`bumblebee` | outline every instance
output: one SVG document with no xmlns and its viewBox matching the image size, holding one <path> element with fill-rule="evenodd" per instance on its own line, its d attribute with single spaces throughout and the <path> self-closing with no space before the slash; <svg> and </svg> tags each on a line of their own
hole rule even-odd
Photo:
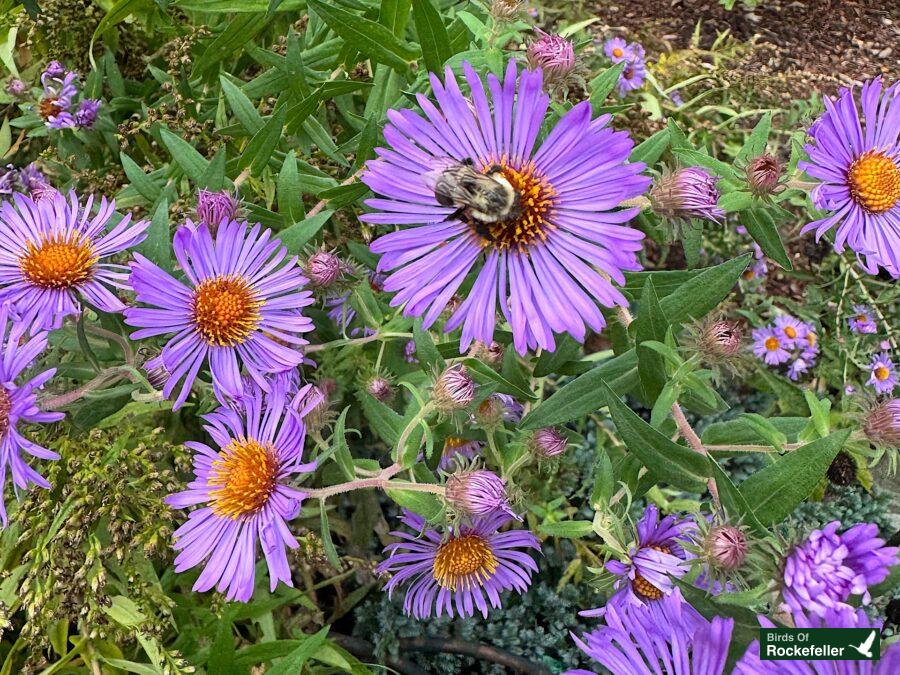
<svg viewBox="0 0 900 675">
<path fill-rule="evenodd" d="M 460 218 L 473 225 L 481 237 L 491 240 L 488 225 L 505 220 L 515 215 L 519 205 L 519 200 L 516 191 L 503 174 L 502 166 L 493 165 L 483 174 L 473 167 L 471 159 L 449 166 L 438 173 L 434 182 L 434 192 L 436 200 L 443 206 L 452 206 L 458 209 L 449 218 Z"/>
</svg>

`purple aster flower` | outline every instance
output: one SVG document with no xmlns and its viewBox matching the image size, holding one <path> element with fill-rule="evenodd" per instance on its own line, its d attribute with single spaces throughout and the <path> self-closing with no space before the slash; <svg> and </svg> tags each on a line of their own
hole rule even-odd
<svg viewBox="0 0 900 675">
<path fill-rule="evenodd" d="M 869 368 L 871 372 L 867 384 L 873 386 L 878 394 L 891 394 L 898 383 L 895 368 L 890 356 L 886 351 L 873 355 Z"/>
<path fill-rule="evenodd" d="M 622 38 L 617 37 L 609 40 L 604 44 L 604 52 L 609 59 L 614 63 L 618 63 L 627 59 L 629 55 L 629 50 L 628 43 Z"/>
<path fill-rule="evenodd" d="M 506 394 L 494 393 L 489 396 L 477 406 L 472 416 L 472 422 L 485 427 L 494 427 L 504 422 L 509 422 L 515 424 L 520 421 L 524 413 L 524 406 L 511 396 Z"/>
<path fill-rule="evenodd" d="M 194 451 L 194 479 L 185 490 L 169 496 L 166 501 L 173 509 L 201 505 L 174 534 L 174 547 L 179 553 L 174 563 L 178 573 L 202 564 L 204 569 L 192 588 L 196 591 L 206 591 L 214 587 L 230 600 L 249 601 L 254 589 L 257 548 L 261 548 L 268 566 L 271 591 L 280 580 L 291 587 L 292 583 L 285 547 L 295 548 L 299 545 L 286 524 L 299 513 L 305 493 L 289 485 L 297 476 L 314 471 L 316 462 L 303 463 L 302 456 L 305 437 L 304 409 L 296 410 L 287 391 L 276 382 L 267 393 L 251 383 L 238 399 L 203 418 L 209 423 L 204 427 L 219 450 L 198 442 L 187 442 L 186 446 Z M 293 399 L 305 398 L 311 386 L 307 385 Z"/>
<path fill-rule="evenodd" d="M 777 365 L 785 362 L 791 358 L 791 354 L 783 343 L 783 338 L 779 337 L 776 331 L 773 327 L 765 327 L 752 330 L 752 335 L 754 342 L 753 349 L 756 356 L 764 360 L 767 365 Z"/>
<path fill-rule="evenodd" d="M 360 217 L 368 223 L 409 226 L 375 239 L 370 248 L 381 255 L 378 270 L 391 270 L 383 288 L 396 294 L 390 304 L 403 305 L 406 316 L 423 316 L 426 329 L 437 319 L 467 278 L 472 282 L 467 295 L 445 324 L 446 332 L 462 327 L 461 352 L 475 340 L 492 343 L 498 306 L 511 327 L 516 350 L 521 354 L 530 348 L 555 349 L 554 333 L 568 333 L 583 342 L 587 326 L 599 332 L 606 325 L 598 304 L 606 307 L 628 304 L 609 279 L 624 284 L 623 270 L 641 269 L 636 256 L 644 234 L 626 225 L 637 213 L 637 209 L 614 210 L 624 201 L 644 193 L 649 179 L 639 175 L 645 165 L 626 162 L 633 144 L 628 134 L 608 129 L 609 115 L 592 121 L 589 102 L 579 103 L 566 113 L 538 146 L 538 133 L 549 105 L 540 72 L 524 71 L 519 75 L 512 60 L 502 82 L 490 73 L 487 77 L 490 100 L 481 79 L 469 65 L 464 63 L 465 79 L 471 90 L 472 109 L 449 68 L 443 84 L 432 74 L 431 81 L 440 109 L 423 96 L 417 97 L 426 117 L 409 110 L 389 110 L 385 137 L 392 147 L 378 149 L 379 158 L 369 162 L 362 180 L 382 197 L 366 201 L 374 211 Z M 484 214 L 461 203 L 438 202 L 434 185 L 446 169 L 481 171 L 513 200 L 505 215 Z"/>
<path fill-rule="evenodd" d="M 469 516 L 480 517 L 488 516 L 498 511 L 506 513 L 517 520 L 522 520 L 510 507 L 507 496 L 505 480 L 488 470 L 465 470 L 453 474 L 446 480 L 446 502 L 460 512 Z"/>
<path fill-rule="evenodd" d="M 78 73 L 48 67 L 41 77 L 44 93 L 38 107 L 38 112 L 49 128 L 57 129 L 74 128 L 77 124 L 75 117 L 72 113 L 75 99 L 78 94 Z M 55 64 L 61 68 L 57 61 L 50 64 Z"/>
<path fill-rule="evenodd" d="M 91 99 L 83 99 L 78 105 L 76 112 L 74 116 L 76 125 L 80 128 L 89 129 L 93 128 L 96 121 L 101 104 L 101 100 Z"/>
<path fill-rule="evenodd" d="M 33 162 L 18 170 L 18 178 L 23 190 L 29 194 L 37 190 L 43 189 L 49 186 L 49 182 L 44 174 L 38 168 L 36 164 Z"/>
<path fill-rule="evenodd" d="M 19 424 L 41 424 L 59 421 L 64 418 L 64 413 L 43 411 L 37 406 L 36 394 L 57 370 L 52 368 L 30 378 L 22 377 L 23 372 L 31 366 L 37 357 L 47 347 L 47 333 L 41 332 L 26 340 L 24 334 L 28 325 L 16 321 L 15 313 L 7 302 L 0 305 L 0 348 L 4 357 L 0 361 L 0 445 L 0 517 L 4 528 L 8 523 L 4 495 L 7 472 L 11 476 L 14 487 L 18 490 L 27 490 L 31 484 L 49 489 L 50 484 L 23 459 L 25 454 L 45 460 L 54 460 L 59 458 L 58 454 L 29 440 L 22 435 L 19 429 Z"/>
<path fill-rule="evenodd" d="M 787 372 L 788 377 L 793 381 L 797 381 L 801 375 L 807 372 L 812 365 L 800 355 L 792 361 L 788 367 Z"/>
<path fill-rule="evenodd" d="M 720 222 L 726 213 L 717 206 L 719 192 L 716 186 L 719 179 L 700 167 L 691 167 L 664 174 L 656 183 L 650 193 L 650 199 L 654 210 L 658 215 L 668 218 L 682 220 L 697 218 Z"/>
<path fill-rule="evenodd" d="M 13 303 L 22 320 L 36 329 L 58 329 L 64 317 L 80 313 L 82 300 L 105 312 L 120 312 L 126 307 L 110 288 L 126 289 L 128 276 L 126 267 L 100 261 L 141 242 L 145 237 L 149 221 L 132 222 L 129 213 L 110 229 L 106 230 L 115 213 L 115 203 L 102 198 L 96 213 L 92 216 L 93 196 L 82 207 L 75 193 L 70 192 L 68 199 L 61 194 L 36 202 L 27 196 L 17 194 L 0 206 L 0 297 Z"/>
<path fill-rule="evenodd" d="M 823 617 L 827 608 L 846 601 L 852 595 L 862 595 L 866 605 L 869 601 L 868 587 L 881 582 L 887 577 L 890 567 L 898 563 L 897 548 L 884 547 L 884 540 L 877 537 L 878 529 L 874 524 L 859 523 L 839 535 L 840 522 L 834 520 L 822 530 L 813 531 L 806 540 L 791 551 L 785 562 L 783 581 L 783 610 L 795 612 L 809 611 Z"/>
<path fill-rule="evenodd" d="M 575 66 L 575 59 L 574 46 L 572 42 L 558 35 L 549 34 L 535 26 L 534 31 L 538 34 L 538 39 L 530 43 L 526 49 L 526 57 L 529 68 L 533 70 L 541 69 L 545 84 L 550 84 L 563 82 Z"/>
<path fill-rule="evenodd" d="M 792 348 L 805 338 L 809 328 L 807 324 L 794 317 L 786 315 L 777 316 L 774 322 L 775 333 L 785 347 Z"/>
<path fill-rule="evenodd" d="M 447 471 L 458 469 L 466 460 L 470 460 L 481 453 L 483 446 L 482 442 L 475 440 L 451 436 L 445 439 L 440 462 L 438 468 L 442 470 Z"/>
<path fill-rule="evenodd" d="M 376 571 L 393 573 L 385 588 L 390 596 L 396 588 L 410 582 L 404 602 L 404 613 L 419 619 L 443 615 L 473 616 L 477 609 L 486 617 L 490 607 L 501 607 L 500 593 L 507 590 L 526 591 L 531 581 L 531 575 L 539 570 L 531 556 L 520 549 L 540 549 L 537 537 L 525 530 L 497 531 L 511 519 L 502 511 L 459 527 L 457 531 L 446 536 L 427 526 L 421 516 L 405 510 L 400 520 L 416 533 L 398 531 L 391 533 L 402 540 L 388 545 L 384 550 L 390 556 L 376 567 Z"/>
<path fill-rule="evenodd" d="M 574 641 L 582 651 L 614 675 L 721 675 L 724 671 L 731 640 L 733 620 L 716 616 L 709 622 L 687 603 L 677 589 L 656 603 L 607 607 L 604 613 L 604 624 L 579 638 L 573 634 Z M 563 675 L 594 675 L 589 670 L 568 670 Z"/>
<path fill-rule="evenodd" d="M 812 190 L 811 197 L 817 209 L 833 212 L 825 218 L 808 224 L 801 231 L 816 230 L 816 240 L 836 225 L 835 250 L 842 252 L 846 243 L 856 253 L 866 271 L 876 275 L 880 266 L 894 278 L 900 278 L 900 115 L 900 82 L 882 91 L 882 81 L 879 76 L 863 85 L 860 98 L 861 115 L 852 89 L 843 88 L 836 100 L 824 99 L 826 111 L 808 132 L 812 142 L 805 147 L 810 161 L 800 161 L 798 167 L 821 182 Z"/>
<path fill-rule="evenodd" d="M 853 332 L 861 334 L 873 334 L 877 332 L 877 327 L 873 318 L 872 313 L 870 308 L 864 305 L 853 304 L 854 315 L 848 319 L 849 327 Z"/>
<path fill-rule="evenodd" d="M 59 60 L 52 60 L 47 65 L 41 77 L 42 84 L 46 78 L 53 79 L 61 77 L 62 75 L 66 73 L 66 69 Z"/>
<path fill-rule="evenodd" d="M 650 600 L 657 600 L 671 593 L 675 587 L 671 578 L 680 578 L 689 571 L 686 552 L 682 545 L 685 541 L 684 534 L 695 527 L 689 519 L 680 520 L 673 514 L 660 520 L 657 507 L 652 504 L 647 506 L 644 514 L 637 525 L 637 540 L 629 551 L 627 561 L 612 560 L 606 563 L 605 568 L 619 579 L 614 583 L 617 591 L 606 605 L 641 604 Z"/>
<path fill-rule="evenodd" d="M 900 671 L 900 644 L 896 643 L 883 647 L 879 661 L 851 660 L 832 661 L 828 660 L 760 660 L 759 641 L 755 640 L 750 645 L 740 661 L 736 665 L 732 675 L 891 675 Z M 827 608 L 822 616 L 800 612 L 793 614 L 794 625 L 799 628 L 871 628 L 880 631 L 882 627 L 881 622 L 870 619 L 863 609 L 855 609 L 845 604 Z M 767 628 L 778 627 L 765 616 L 758 616 L 760 626 Z"/>
<path fill-rule="evenodd" d="M 618 85 L 618 92 L 620 97 L 624 97 L 627 92 L 640 88 L 643 84 L 647 74 L 644 48 L 640 45 L 636 43 L 631 43 L 628 47 L 626 51 L 625 65 L 619 78 Z"/>
<path fill-rule="evenodd" d="M 170 374 L 162 393 L 168 398 L 179 382 L 184 382 L 174 404 L 175 410 L 184 403 L 202 365 L 208 360 L 215 388 L 225 396 L 234 397 L 242 390 L 240 364 L 264 390 L 270 389 L 265 376 L 293 369 L 304 361 L 299 347 L 307 343 L 300 335 L 312 329 L 312 321 L 302 314 L 301 308 L 312 303 L 311 293 L 302 289 L 306 283 L 295 257 L 285 260 L 287 251 L 268 229 L 242 222 L 221 223 L 214 241 L 206 226 L 179 228 L 174 237 L 174 252 L 186 279 L 179 281 L 138 253 L 131 265 L 131 281 L 137 300 L 149 307 L 131 307 L 126 310 L 126 324 L 140 328 L 131 335 L 133 339 L 172 335 L 160 355 L 147 366 L 163 365 Z"/>
<path fill-rule="evenodd" d="M 220 223 L 224 221 L 231 221 L 236 219 L 239 211 L 239 203 L 233 194 L 227 191 L 211 191 L 202 189 L 198 191 L 196 212 L 199 222 L 209 228 L 211 232 L 215 232 Z"/>
<path fill-rule="evenodd" d="M 20 187 L 20 179 L 19 172 L 14 166 L 10 164 L 0 173 L 0 195 L 10 195 L 18 191 Z"/>
<path fill-rule="evenodd" d="M 801 356 L 812 365 L 813 365 L 819 352 L 818 336 L 813 325 L 809 324 L 804 324 L 806 328 L 805 336 L 798 346 L 802 348 Z"/>
<path fill-rule="evenodd" d="M 553 427 L 547 427 L 535 431 L 529 443 L 529 447 L 536 456 L 543 459 L 547 459 L 558 456 L 564 453 L 568 445 L 568 438 Z"/>
<path fill-rule="evenodd" d="M 747 281 L 762 279 L 766 276 L 768 269 L 763 251 L 756 242 L 752 242 L 752 246 L 754 250 L 754 263 L 742 274 L 742 278 Z"/>
</svg>

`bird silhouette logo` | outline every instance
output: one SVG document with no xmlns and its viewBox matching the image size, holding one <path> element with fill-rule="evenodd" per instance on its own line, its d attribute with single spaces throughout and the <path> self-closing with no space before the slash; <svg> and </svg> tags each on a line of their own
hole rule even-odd
<svg viewBox="0 0 900 675">
<path fill-rule="evenodd" d="M 860 653 L 864 657 L 869 659 L 874 658 L 871 649 L 876 637 L 876 631 L 873 629 L 866 639 L 859 645 L 849 645 L 854 649 Z"/>
</svg>

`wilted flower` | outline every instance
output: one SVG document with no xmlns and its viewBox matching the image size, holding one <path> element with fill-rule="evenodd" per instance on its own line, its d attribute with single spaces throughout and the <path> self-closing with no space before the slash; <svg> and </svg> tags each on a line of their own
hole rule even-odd
<svg viewBox="0 0 900 675">
<path fill-rule="evenodd" d="M 572 42 L 558 35 L 549 34 L 536 27 L 535 28 L 539 38 L 528 45 L 526 51 L 526 56 L 529 67 L 533 70 L 540 68 L 542 70 L 545 86 L 563 82 L 575 66 L 575 54 Z"/>
<path fill-rule="evenodd" d="M 490 13 L 495 19 L 508 20 L 516 18 L 519 14 L 521 10 L 522 0 L 493 0 L 490 6 Z"/>
<path fill-rule="evenodd" d="M 897 383 L 895 367 L 888 352 L 882 352 L 874 355 L 869 366 L 871 372 L 867 384 L 873 386 L 875 390 L 878 394 L 891 394 Z"/>
<path fill-rule="evenodd" d="M 325 250 L 319 250 L 309 257 L 305 266 L 305 270 L 312 286 L 323 288 L 331 286 L 340 279 L 347 270 L 347 266 L 335 253 Z"/>
<path fill-rule="evenodd" d="M 748 550 L 747 538 L 743 530 L 731 525 L 718 525 L 709 530 L 706 541 L 709 563 L 727 572 L 735 571 L 742 566 L 747 556 Z"/>
<path fill-rule="evenodd" d="M 561 433 L 556 428 L 550 427 L 535 430 L 530 440 L 529 446 L 534 455 L 540 458 L 548 459 L 563 454 L 566 450 L 568 443 L 567 437 Z"/>
<path fill-rule="evenodd" d="M 504 422 L 519 423 L 524 412 L 524 406 L 509 394 L 495 393 L 489 396 L 477 406 L 473 415 L 474 422 L 485 428 L 497 426 Z"/>
<path fill-rule="evenodd" d="M 469 351 L 469 356 L 476 359 L 484 362 L 492 366 L 496 366 L 502 363 L 504 355 L 504 348 L 502 344 L 495 342 L 491 342 L 488 346 L 479 341 L 475 341 Z"/>
<path fill-rule="evenodd" d="M 783 338 L 779 336 L 774 328 L 770 326 L 752 330 L 752 335 L 754 342 L 753 350 L 756 356 L 763 359 L 766 364 L 771 365 L 777 365 L 785 362 L 790 359 L 790 353 L 783 342 Z"/>
<path fill-rule="evenodd" d="M 808 131 L 811 143 L 804 147 L 810 161 L 800 161 L 797 167 L 821 182 L 810 193 L 816 209 L 831 211 L 826 218 L 806 224 L 801 232 L 815 230 L 817 241 L 826 232 L 837 226 L 834 247 L 841 253 L 845 244 L 855 251 L 865 270 L 876 275 L 880 266 L 894 278 L 900 278 L 900 164 L 900 83 L 896 83 L 882 92 L 882 79 L 878 77 L 863 85 L 860 97 L 861 113 L 854 98 L 853 89 L 842 89 L 837 100 L 825 99 L 826 112 Z"/>
<path fill-rule="evenodd" d="M 508 500 L 505 481 L 494 473 L 487 470 L 465 470 L 453 474 L 447 479 L 445 497 L 448 504 L 459 512 L 469 516 L 487 516 L 497 511 L 504 512 L 517 519 L 522 520 L 510 507 Z"/>
<path fill-rule="evenodd" d="M 663 174 L 651 190 L 649 195 L 653 209 L 658 215 L 673 219 L 682 219 L 699 218 L 719 222 L 726 214 L 717 205 L 719 194 L 717 187 L 718 179 L 700 167 L 690 167 Z"/>
<path fill-rule="evenodd" d="M 853 306 L 854 316 L 848 318 L 848 323 L 851 331 L 861 334 L 873 334 L 877 332 L 877 327 L 872 315 L 871 309 L 865 305 L 855 304 Z"/>
<path fill-rule="evenodd" d="M 454 364 L 443 371 L 438 377 L 432 389 L 432 400 L 438 409 L 443 412 L 450 412 L 463 409 L 472 403 L 475 397 L 475 384 L 469 376 L 465 367 L 460 364 Z"/>
<path fill-rule="evenodd" d="M 851 455 L 843 451 L 839 451 L 830 465 L 826 473 L 828 479 L 833 485 L 846 486 L 851 485 L 856 479 L 857 466 Z"/>
<path fill-rule="evenodd" d="M 235 220 L 238 214 L 239 203 L 233 194 L 227 191 L 211 191 L 203 189 L 198 191 L 196 212 L 199 222 L 209 228 L 211 232 L 215 232 L 218 227 L 222 222 Z"/>
<path fill-rule="evenodd" d="M 750 161 L 746 169 L 746 179 L 751 192 L 755 195 L 760 196 L 772 195 L 778 191 L 783 169 L 780 161 L 775 157 L 769 154 L 763 154 Z"/>
<path fill-rule="evenodd" d="M 22 97 L 28 90 L 28 85 L 20 79 L 13 77 L 8 80 L 5 88 L 7 93 L 15 97 Z"/>
<path fill-rule="evenodd" d="M 870 409 L 866 415 L 863 428 L 866 438 L 877 445 L 884 445 L 890 447 L 900 447 L 900 399 L 892 398 L 879 402 Z"/>
<path fill-rule="evenodd" d="M 419 619 L 444 615 L 473 616 L 476 610 L 486 617 L 490 607 L 501 607 L 500 593 L 507 590 L 526 591 L 530 585 L 531 576 L 539 570 L 531 557 L 521 549 L 541 550 L 537 538 L 526 530 L 508 530 L 502 533 L 497 530 L 511 520 L 509 514 L 499 511 L 485 518 L 478 518 L 446 536 L 427 526 L 421 516 L 405 510 L 400 520 L 414 531 L 415 535 L 402 531 L 391 532 L 402 541 L 387 545 L 385 552 L 391 555 L 376 567 L 377 572 L 390 572 L 394 575 L 386 585 L 389 595 L 398 587 L 410 582 L 403 605 L 405 613 Z"/>
<path fill-rule="evenodd" d="M 480 453 L 483 446 L 482 442 L 475 440 L 452 436 L 445 438 L 441 459 L 439 463 L 438 468 L 442 470 L 452 470 L 460 468 L 466 460 L 471 460 Z"/>
<path fill-rule="evenodd" d="M 874 524 L 858 523 L 839 535 L 840 522 L 834 520 L 822 530 L 813 531 L 805 541 L 795 547 L 786 558 L 783 576 L 783 610 L 795 612 L 811 612 L 823 617 L 828 608 L 847 601 L 851 595 L 862 595 L 864 605 L 871 601 L 867 588 L 886 579 L 890 567 L 897 564 L 897 548 L 884 547 L 884 540 L 877 537 L 878 529 Z"/>
<path fill-rule="evenodd" d="M 582 341 L 588 327 L 600 332 L 606 323 L 600 308 L 628 304 L 612 283 L 624 284 L 624 271 L 641 268 L 636 256 L 644 233 L 626 225 L 637 213 L 637 208 L 619 209 L 620 204 L 645 192 L 648 179 L 641 175 L 644 165 L 627 161 L 633 144 L 627 134 L 609 129 L 606 116 L 592 121 L 589 101 L 578 103 L 539 141 L 539 134 L 549 106 L 549 98 L 542 90 L 542 75 L 537 71 L 519 71 L 511 59 L 502 82 L 488 74 L 487 85 L 468 63 L 462 67 L 475 112 L 470 108 L 453 71 L 447 68 L 443 83 L 436 74 L 430 77 L 438 107 L 422 95 L 417 98 L 426 116 L 407 109 L 389 111 L 385 135 L 393 148 L 379 150 L 379 158 L 369 161 L 361 180 L 380 196 L 366 202 L 374 211 L 361 215 L 363 222 L 401 226 L 373 241 L 370 250 L 381 255 L 378 270 L 392 270 L 384 286 L 407 316 L 422 316 L 426 328 L 436 321 L 467 278 L 465 298 L 444 325 L 445 332 L 461 328 L 461 352 L 476 339 L 488 344 L 493 340 L 499 310 L 511 326 L 514 347 L 520 354 L 534 348 L 555 349 L 555 333 L 567 333 Z M 469 161 L 477 171 L 494 167 L 518 196 L 528 195 L 521 205 L 490 224 L 452 204 L 439 204 L 433 185 L 445 168 Z"/>
<path fill-rule="evenodd" d="M 393 397 L 394 391 L 390 382 L 383 377 L 377 376 L 371 379 L 366 386 L 366 391 L 376 399 L 382 402 L 388 401 Z"/>
</svg>

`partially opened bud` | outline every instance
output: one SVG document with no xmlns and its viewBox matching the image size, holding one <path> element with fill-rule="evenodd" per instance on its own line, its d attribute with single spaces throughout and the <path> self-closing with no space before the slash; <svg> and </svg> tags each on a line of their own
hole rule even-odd
<svg viewBox="0 0 900 675">
<path fill-rule="evenodd" d="M 309 279 L 312 286 L 322 288 L 329 287 L 339 280 L 347 269 L 346 265 L 338 256 L 331 252 L 323 250 L 314 253 L 307 261 L 305 267 L 305 271 Z"/>
<path fill-rule="evenodd" d="M 568 444 L 568 439 L 552 426 L 535 431 L 529 444 L 532 451 L 537 457 L 546 459 L 558 456 L 564 453 Z"/>
<path fill-rule="evenodd" d="M 376 399 L 382 402 L 388 402 L 393 396 L 394 392 L 391 384 L 387 379 L 377 376 L 370 380 L 366 387 L 367 392 Z"/>
<path fill-rule="evenodd" d="M 707 543 L 710 563 L 722 570 L 730 572 L 740 568 L 745 561 L 748 551 L 748 544 L 746 536 L 742 530 L 737 527 L 728 525 L 714 527 L 708 532 Z"/>
<path fill-rule="evenodd" d="M 699 351 L 713 360 L 732 357 L 740 352 L 742 344 L 743 332 L 739 323 L 724 318 L 703 323 L 698 334 L 697 345 Z"/>
<path fill-rule="evenodd" d="M 768 154 L 763 154 L 750 162 L 746 170 L 746 178 L 751 192 L 756 195 L 761 196 L 773 194 L 778 188 L 782 173 L 782 165 L 776 157 Z"/>
<path fill-rule="evenodd" d="M 866 438 L 876 445 L 882 445 L 892 447 L 900 447 L 900 398 L 892 398 L 880 402 L 869 410 L 865 418 L 863 429 Z"/>
<path fill-rule="evenodd" d="M 447 479 L 445 496 L 448 504 L 458 511 L 469 516 L 486 516 L 500 510 L 520 519 L 510 508 L 507 497 L 505 481 L 492 472 L 485 470 L 461 471 L 452 475 Z"/>
<path fill-rule="evenodd" d="M 197 210 L 197 216 L 200 223 L 206 225 L 212 233 L 217 229 L 221 222 L 235 219 L 239 208 L 239 203 L 232 194 L 226 191 L 214 192 L 203 189 L 198 192 Z"/>
<path fill-rule="evenodd" d="M 26 83 L 20 79 L 16 78 L 10 78 L 7 83 L 6 88 L 7 93 L 15 97 L 21 97 L 28 91 L 28 87 Z"/>
<path fill-rule="evenodd" d="M 664 174 L 651 189 L 649 197 L 654 211 L 661 216 L 674 219 L 683 219 L 698 218 L 719 222 L 725 215 L 724 211 L 717 206 L 719 195 L 717 187 L 718 179 L 700 167 L 691 167 Z"/>
<path fill-rule="evenodd" d="M 470 405 L 475 397 L 475 384 L 468 375 L 467 370 L 460 364 L 456 364 L 444 370 L 437 379 L 432 389 L 432 399 L 436 407 L 443 412 L 450 412 L 463 409 Z"/>
<path fill-rule="evenodd" d="M 542 69 L 544 81 L 552 84 L 564 81 L 575 65 L 575 54 L 572 42 L 558 35 L 549 34 L 535 27 L 539 38 L 529 44 L 526 50 L 526 57 L 530 69 Z"/>
</svg>

